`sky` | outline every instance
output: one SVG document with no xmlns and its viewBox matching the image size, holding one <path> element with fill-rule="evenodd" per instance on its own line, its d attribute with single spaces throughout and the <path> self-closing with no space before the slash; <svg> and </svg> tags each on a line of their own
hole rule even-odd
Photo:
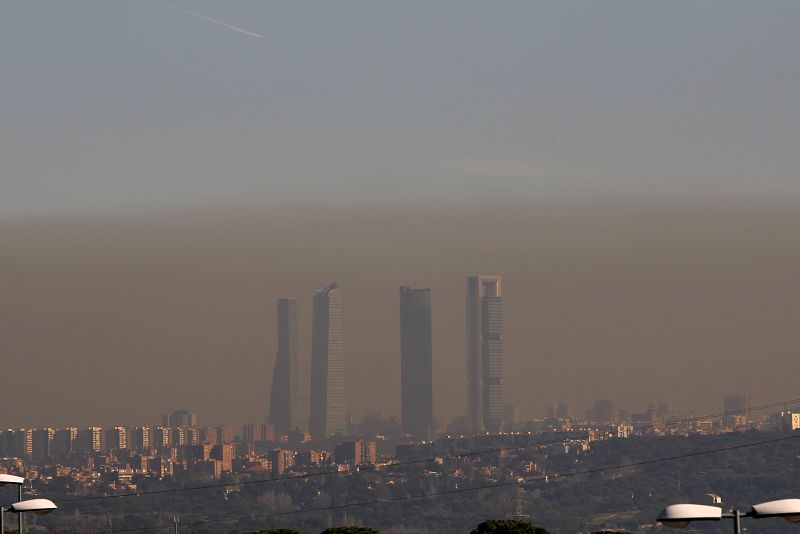
<svg viewBox="0 0 800 534">
<path fill-rule="evenodd" d="M 508 397 L 526 417 L 542 415 L 548 402 L 568 401 L 582 412 L 594 398 L 610 397 L 634 411 L 663 398 L 681 410 L 720 411 L 721 395 L 743 391 L 764 402 L 799 398 L 790 371 L 796 368 L 800 242 L 800 134 L 800 5 L 795 2 L 287 2 L 154 0 L 49 2 L 10 0 L 0 20 L 0 351 L 19 380 L 2 387 L 0 402 L 9 407 L 24 399 L 25 410 L 5 411 L 0 425 L 153 423 L 169 408 L 188 407 L 209 423 L 257 421 L 265 416 L 274 355 L 274 302 L 286 294 L 299 298 L 301 347 L 309 348 L 311 294 L 334 279 L 345 288 L 348 410 L 357 418 L 370 411 L 399 413 L 398 285 L 433 288 L 435 412 L 443 422 L 465 411 L 464 277 L 476 273 L 504 275 Z"/>
</svg>

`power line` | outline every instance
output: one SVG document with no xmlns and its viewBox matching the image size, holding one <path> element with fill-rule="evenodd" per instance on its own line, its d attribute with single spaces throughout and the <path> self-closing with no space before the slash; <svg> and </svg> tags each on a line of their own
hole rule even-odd
<svg viewBox="0 0 800 534">
<path fill-rule="evenodd" d="M 732 415 L 752 412 L 770 408 L 800 404 L 800 399 L 793 399 L 788 401 L 774 402 L 743 409 L 726 411 L 703 415 L 674 420 L 667 422 L 668 425 L 675 425 L 686 422 L 692 422 L 705 419 L 710 419 Z"/>
<path fill-rule="evenodd" d="M 282 482 L 288 480 L 305 479 L 330 475 L 338 475 L 342 473 L 337 470 L 312 473 L 307 473 L 264 479 L 237 481 L 180 488 L 176 488 L 119 494 L 90 496 L 71 499 L 59 500 L 59 504 L 82 502 L 87 501 L 174 493 L 241 486 L 257 484 Z M 501 447 L 471 451 L 447 456 L 447 458 L 455 458 L 484 455 L 502 451 L 548 446 L 558 443 L 562 443 L 563 439 L 552 443 L 544 442 L 526 446 L 510 447 Z M 388 464 L 384 467 L 392 468 L 423 463 L 428 463 L 442 457 L 439 456 Z M 364 471 L 378 470 L 381 466 L 362 466 L 358 469 Z"/>
<path fill-rule="evenodd" d="M 288 516 L 366 506 L 377 504 L 384 504 L 437 497 L 463 493 L 516 486 L 517 481 L 512 481 L 464 488 L 458 488 L 420 495 L 414 495 L 398 497 L 387 499 L 377 499 L 309 509 L 278 512 L 265 515 L 258 519 L 266 520 L 277 517 Z M 609 471 L 655 464 L 711 454 L 736 450 L 768 444 L 800 439 L 800 434 L 790 436 L 771 439 L 688 453 L 598 468 L 552 476 L 556 480 L 584 476 Z M 230 517 L 224 518 L 181 523 L 186 526 L 194 526 L 232 521 Z M 122 529 L 115 532 L 139 532 L 169 528 L 174 526 L 165 524 L 152 527 Z"/>
<path fill-rule="evenodd" d="M 117 494 L 89 496 L 63 500 L 59 500 L 59 505 L 79 502 L 176 493 L 259 484 L 276 483 L 289 480 L 306 479 L 339 474 L 339 471 L 324 471 L 315 473 L 308 473 L 271 478 L 202 485 L 180 488 L 174 488 Z M 506 452 L 553 446 L 563 443 L 564 438 L 552 441 L 545 441 L 529 445 L 497 447 L 451 454 L 445 457 L 449 459 L 476 456 L 501 452 Z M 800 398 L 786 401 L 769 403 L 753 407 L 748 410 L 742 410 L 716 413 L 671 421 L 671 425 L 703 419 L 707 419 L 744 411 L 753 411 L 785 405 L 800 404 Z M 443 456 L 435 456 L 420 459 L 391 463 L 384 467 L 393 468 L 432 462 Z M 379 466 L 363 466 L 361 470 L 378 470 Z M 651 423 L 650 427 L 655 428 Z"/>
</svg>

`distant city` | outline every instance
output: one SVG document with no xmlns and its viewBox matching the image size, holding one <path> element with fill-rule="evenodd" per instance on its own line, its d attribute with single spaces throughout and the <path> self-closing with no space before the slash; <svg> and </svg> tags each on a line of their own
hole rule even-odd
<svg viewBox="0 0 800 534">
<path fill-rule="evenodd" d="M 710 434 L 749 430 L 800 430 L 800 414 L 786 409 L 766 415 L 756 415 L 750 398 L 742 393 L 723 397 L 722 413 L 678 418 L 666 401 L 654 403 L 632 414 L 608 399 L 596 400 L 584 417 L 576 416 L 568 403 L 548 404 L 545 418 L 520 421 L 517 407 L 504 401 L 503 296 L 501 276 L 477 275 L 466 279 L 466 414 L 440 426 L 433 417 L 434 399 L 431 304 L 431 289 L 399 287 L 401 363 L 401 417 L 369 415 L 357 423 L 349 418 L 345 405 L 343 289 L 334 282 L 314 294 L 310 359 L 298 351 L 297 299 L 288 297 L 277 300 L 277 352 L 266 420 L 235 428 L 230 425 L 202 426 L 196 413 L 181 408 L 163 415 L 161 425 L 10 429 L 0 432 L 0 473 L 19 474 L 33 481 L 69 480 L 73 493 L 80 487 L 116 491 L 135 491 L 140 478 L 171 479 L 184 477 L 273 476 L 316 469 L 348 470 L 464 450 L 486 443 L 526 443 L 547 434 L 563 441 L 564 446 L 587 450 L 594 441 L 640 436 Z M 547 477 L 547 469 L 530 465 L 523 471 L 532 476 Z"/>
</svg>

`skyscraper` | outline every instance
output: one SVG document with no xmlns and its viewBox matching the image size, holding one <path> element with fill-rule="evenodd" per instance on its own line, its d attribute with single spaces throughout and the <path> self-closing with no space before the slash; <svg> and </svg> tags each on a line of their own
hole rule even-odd
<svg viewBox="0 0 800 534">
<path fill-rule="evenodd" d="M 415 289 L 405 286 L 400 286 L 401 373 L 401 412 L 403 432 L 408 433 L 417 438 L 427 438 L 433 421 L 432 350 L 431 289 Z"/>
<path fill-rule="evenodd" d="M 342 310 L 342 291 L 335 282 L 316 293 L 313 300 L 311 373 L 311 404 L 309 424 L 312 436 L 319 438 L 346 432 L 346 422 L 344 384 L 343 319 Z"/>
<path fill-rule="evenodd" d="M 292 298 L 279 298 L 277 305 L 277 335 L 278 345 L 271 391 L 269 420 L 280 434 L 286 434 L 291 430 L 308 428 L 309 407 L 308 392 L 308 371 L 307 360 L 299 355 L 297 349 L 297 321 L 296 300 Z"/>
<path fill-rule="evenodd" d="M 747 395 L 739 393 L 739 394 L 724 396 L 723 401 L 724 410 L 723 425 L 727 428 L 741 427 L 746 426 L 750 419 L 751 401 Z"/>
<path fill-rule="evenodd" d="M 190 427 L 197 426 L 197 416 L 186 409 L 175 409 L 171 413 L 162 415 L 162 426 L 177 427 Z"/>
<path fill-rule="evenodd" d="M 467 413 L 470 430 L 474 432 L 491 431 L 495 432 L 501 429 L 504 411 L 503 378 L 503 327 L 502 282 L 500 276 L 476 275 L 467 279 Z"/>
</svg>

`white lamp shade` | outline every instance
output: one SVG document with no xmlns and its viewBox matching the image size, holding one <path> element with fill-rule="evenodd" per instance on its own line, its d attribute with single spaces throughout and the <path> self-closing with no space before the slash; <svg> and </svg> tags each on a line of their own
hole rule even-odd
<svg viewBox="0 0 800 534">
<path fill-rule="evenodd" d="M 58 508 L 51 500 L 39 498 L 41 499 L 32 499 L 19 502 L 13 504 L 9 506 L 10 511 L 18 513 L 27 512 L 48 513 Z"/>
<path fill-rule="evenodd" d="M 692 521 L 717 520 L 721 520 L 722 516 L 722 509 L 718 507 L 704 505 L 690 504 L 677 504 L 668 506 L 662 511 L 657 520 L 666 526 L 677 528 L 684 528 Z"/>
<path fill-rule="evenodd" d="M 800 499 L 781 499 L 783 500 L 770 501 L 752 506 L 752 514 L 754 518 L 775 517 L 783 517 L 792 522 L 800 522 Z"/>
<path fill-rule="evenodd" d="M 20 485 L 24 484 L 24 478 L 18 476 L 7 474 L 0 474 L 0 485 L 11 484 Z"/>
</svg>

